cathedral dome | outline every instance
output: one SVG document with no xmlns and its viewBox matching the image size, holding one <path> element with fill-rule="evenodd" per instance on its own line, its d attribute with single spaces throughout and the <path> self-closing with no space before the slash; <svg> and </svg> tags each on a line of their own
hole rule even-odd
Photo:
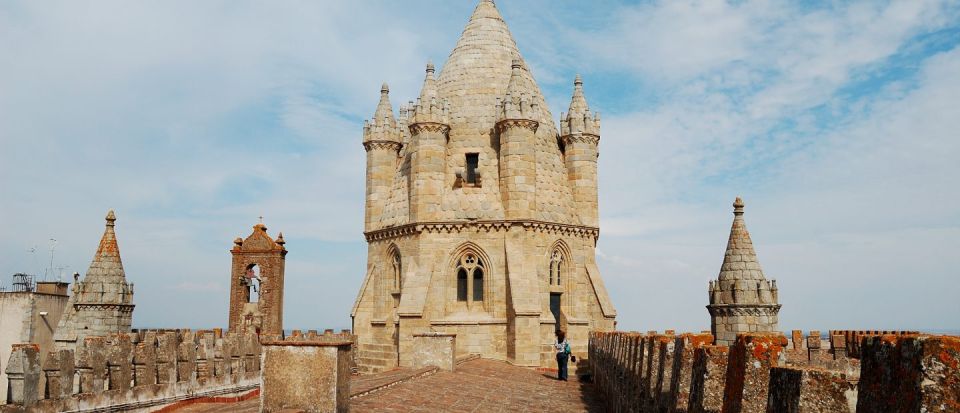
<svg viewBox="0 0 960 413">
<path fill-rule="evenodd" d="M 527 92 L 541 108 L 541 127 L 544 133 L 556 134 L 552 118 L 538 86 L 526 66 L 508 27 L 492 0 L 484 0 L 479 3 L 451 54 L 442 69 L 438 82 L 440 97 L 449 100 L 451 112 L 451 143 L 478 139 L 477 144 L 487 139 L 496 121 L 496 100 L 505 96 L 511 75 L 512 60 L 519 59 L 523 66 L 522 74 L 526 84 Z"/>
</svg>

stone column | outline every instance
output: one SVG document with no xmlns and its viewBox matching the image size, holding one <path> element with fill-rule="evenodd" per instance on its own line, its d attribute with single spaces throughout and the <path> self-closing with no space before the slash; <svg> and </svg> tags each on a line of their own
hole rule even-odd
<svg viewBox="0 0 960 413">
<path fill-rule="evenodd" d="M 302 411 L 306 413 L 349 412 L 351 341 L 290 341 L 268 341 L 263 343 L 263 367 L 261 371 L 261 412 L 266 413 L 278 412 L 290 409 Z"/>
</svg>

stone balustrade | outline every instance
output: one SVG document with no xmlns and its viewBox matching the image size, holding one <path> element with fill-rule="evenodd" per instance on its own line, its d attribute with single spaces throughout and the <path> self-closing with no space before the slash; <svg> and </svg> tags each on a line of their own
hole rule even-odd
<svg viewBox="0 0 960 413">
<path fill-rule="evenodd" d="M 669 334 L 625 332 L 592 332 L 589 338 L 588 361 L 597 390 L 611 412 L 695 413 L 910 412 L 960 412 L 960 337 L 923 335 L 900 331 L 885 335 L 880 332 L 830 331 L 830 359 L 820 358 L 821 333 L 813 332 L 804 343 L 800 332 L 793 332 L 793 345 L 780 333 L 741 333 L 731 347 L 713 346 L 711 334 Z M 799 352 L 805 348 L 817 355 L 790 360 L 788 351 Z M 848 359 L 855 353 L 860 359 Z M 851 365 L 858 370 L 850 373 Z"/>
<path fill-rule="evenodd" d="M 218 329 L 197 331 L 185 330 L 139 330 L 102 337 L 86 337 L 76 350 L 61 350 L 50 352 L 41 367 L 39 348 L 32 344 L 16 344 L 6 365 L 10 392 L 6 405 L 0 405 L 0 412 L 21 412 L 99 411 L 108 408 L 118 411 L 143 410 L 166 405 L 190 398 L 236 394 L 256 389 L 259 383 L 261 346 L 256 334 L 224 334 Z"/>
</svg>

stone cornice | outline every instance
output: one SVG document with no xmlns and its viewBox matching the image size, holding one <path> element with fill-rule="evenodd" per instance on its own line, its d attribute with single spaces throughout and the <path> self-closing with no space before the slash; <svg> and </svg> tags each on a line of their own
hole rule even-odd
<svg viewBox="0 0 960 413">
<path fill-rule="evenodd" d="M 599 143 L 600 138 L 598 135 L 582 133 L 574 134 L 565 135 L 561 137 L 562 142 L 566 145 L 572 143 L 584 143 L 596 145 Z"/>
<path fill-rule="evenodd" d="M 133 312 L 135 305 L 131 304 L 106 304 L 84 303 L 78 303 L 73 305 L 76 310 L 86 309 L 84 310 L 96 310 L 107 311 L 118 310 L 122 312 Z"/>
<path fill-rule="evenodd" d="M 409 127 L 411 134 L 418 134 L 422 132 L 434 132 L 439 133 L 446 134 L 450 131 L 450 126 L 445 124 L 440 123 L 426 122 L 421 122 L 417 123 L 412 123 Z"/>
<path fill-rule="evenodd" d="M 532 220 L 499 220 L 495 221 L 443 222 L 426 222 L 409 224 L 388 228 L 370 231 L 364 233 L 367 242 L 377 241 L 424 233 L 459 233 L 471 231 L 476 232 L 495 232 L 506 231 L 515 226 L 521 226 L 526 230 L 546 233 L 557 234 L 587 238 L 591 238 L 595 240 L 599 238 L 599 228 L 586 226 L 556 223 Z"/>
<path fill-rule="evenodd" d="M 375 149 L 380 150 L 391 150 L 397 153 L 401 148 L 402 144 L 400 142 L 390 141 L 369 141 L 362 143 L 366 151 L 370 151 Z"/>
<path fill-rule="evenodd" d="M 752 316 L 777 315 L 781 307 L 781 304 L 737 304 L 733 305 L 710 305 L 706 306 L 711 316 Z"/>
<path fill-rule="evenodd" d="M 506 129 L 515 127 L 524 128 L 528 129 L 534 132 L 536 132 L 539 126 L 539 122 L 534 120 L 524 119 L 504 119 L 497 122 L 496 127 L 497 131 L 502 133 Z"/>
</svg>

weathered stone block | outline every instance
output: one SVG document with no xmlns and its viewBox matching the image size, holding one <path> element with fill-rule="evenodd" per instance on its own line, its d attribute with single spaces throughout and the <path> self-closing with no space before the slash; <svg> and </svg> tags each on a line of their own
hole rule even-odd
<svg viewBox="0 0 960 413">
<path fill-rule="evenodd" d="M 271 341 L 263 343 L 263 368 L 261 372 L 261 412 L 268 413 L 278 412 L 288 409 L 298 409 L 308 413 L 349 412 L 349 397 L 351 345 L 349 341 L 335 342 Z"/>
<path fill-rule="evenodd" d="M 724 392 L 723 413 L 761 413 L 766 411 L 767 392 L 769 381 L 769 369 L 779 365 L 784 346 L 788 343 L 786 339 L 781 333 L 753 333 L 739 335 L 736 344 L 731 349 L 728 364 Z"/>
<path fill-rule="evenodd" d="M 413 335 L 413 343 L 414 347 L 413 356 L 413 367 L 418 368 L 428 366 L 435 366 L 443 370 L 450 371 L 454 370 L 456 363 L 456 334 L 430 332 L 432 333 L 421 333 Z"/>
<path fill-rule="evenodd" d="M 712 346 L 706 345 L 694 350 L 694 362 L 692 367 L 691 384 L 688 406 L 689 413 L 719 413 L 722 408 L 727 366 L 729 355 L 729 348 L 724 346 Z"/>
<path fill-rule="evenodd" d="M 770 370 L 769 388 L 766 413 L 853 413 L 856 403 L 856 392 L 854 387 L 842 373 L 813 368 L 791 367 L 775 367 Z"/>
<path fill-rule="evenodd" d="M 868 412 L 910 413 L 918 412 L 960 412 L 960 337 L 934 336 L 906 336 L 884 335 L 864 338 L 861 344 L 861 375 L 858 387 L 857 412 Z"/>
<path fill-rule="evenodd" d="M 35 344 L 14 344 L 5 370 L 8 380 L 8 386 L 7 401 L 12 404 L 24 406 L 33 406 L 39 398 L 41 368 L 39 357 L 39 346 Z"/>
</svg>

